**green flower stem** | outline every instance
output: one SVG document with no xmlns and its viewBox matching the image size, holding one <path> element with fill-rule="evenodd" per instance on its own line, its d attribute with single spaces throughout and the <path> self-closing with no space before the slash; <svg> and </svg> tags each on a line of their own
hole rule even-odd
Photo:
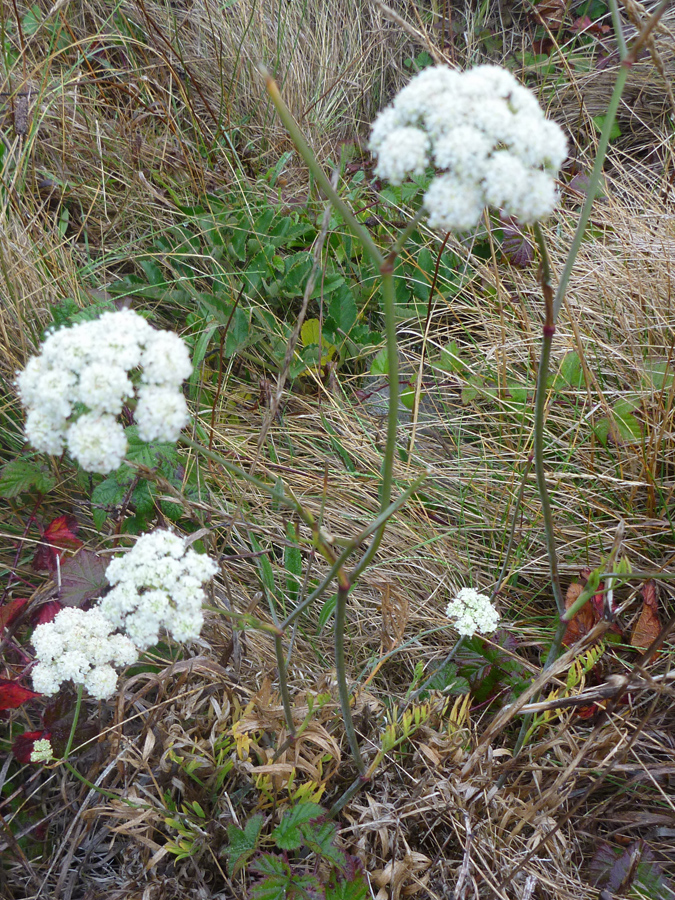
<svg viewBox="0 0 675 900">
<path fill-rule="evenodd" d="M 553 304 L 553 321 L 556 321 L 564 300 L 570 278 L 590 217 L 593 205 L 600 183 L 611 132 L 630 68 L 625 60 L 618 74 L 603 125 L 594 166 L 589 179 L 586 197 L 572 242 L 558 285 Z"/>
<path fill-rule="evenodd" d="M 426 214 L 426 212 L 423 207 L 420 207 L 415 215 L 408 223 L 398 236 L 391 248 L 389 255 L 394 257 L 398 256 L 408 239 L 416 228 L 420 223 Z"/>
<path fill-rule="evenodd" d="M 267 91 L 281 119 L 298 151 L 307 165 L 312 175 L 337 212 L 341 215 L 370 257 L 374 266 L 379 269 L 384 261 L 382 255 L 370 236 L 368 230 L 358 221 L 349 207 L 342 199 L 333 187 L 306 141 L 301 130 L 280 94 L 278 87 L 268 70 L 260 64 L 259 70 L 265 79 Z"/>
<path fill-rule="evenodd" d="M 189 447 L 201 455 L 215 462 L 231 475 L 241 478 L 260 490 L 270 495 L 278 502 L 294 510 L 304 523 L 314 530 L 316 522 L 314 518 L 299 502 L 295 497 L 286 495 L 280 496 L 275 492 L 275 486 L 271 485 L 252 475 L 228 460 L 223 456 L 181 433 L 180 441 L 184 446 Z"/>
<path fill-rule="evenodd" d="M 329 821 L 335 818 L 342 809 L 364 785 L 368 779 L 363 776 L 359 776 L 342 795 L 333 805 L 325 818 Z"/>
<path fill-rule="evenodd" d="M 84 777 L 66 758 L 57 761 L 64 766 L 83 784 L 90 789 L 109 799 L 121 802 L 134 809 L 140 810 L 145 809 L 156 809 L 156 807 L 141 803 L 135 803 L 113 792 L 104 789 L 94 784 Z"/>
<path fill-rule="evenodd" d="M 83 690 L 83 685 L 79 684 L 77 690 L 77 698 L 75 707 L 74 716 L 69 736 L 63 755 L 64 762 L 69 757 L 74 741 L 81 709 Z"/>
<path fill-rule="evenodd" d="M 380 508 L 384 513 L 390 502 L 393 479 L 393 468 L 398 426 L 399 404 L 399 376 L 397 342 L 395 319 L 395 300 L 393 274 L 395 258 L 393 251 L 382 266 L 383 292 L 388 366 L 389 396 L 386 443 L 382 469 L 382 478 L 380 490 Z M 366 568 L 375 556 L 383 538 L 386 522 L 377 529 L 370 545 L 359 562 L 349 575 L 353 582 Z"/>
<path fill-rule="evenodd" d="M 597 155 L 589 181 L 586 198 L 552 304 L 546 295 L 550 289 L 550 267 L 541 231 L 537 225 L 535 232 L 542 254 L 543 266 L 548 268 L 543 277 L 546 312 L 546 316 L 537 384 L 537 393 L 535 415 L 535 463 L 537 474 L 537 481 L 543 509 L 554 591 L 556 591 L 557 557 L 551 558 L 552 521 L 543 465 L 543 436 L 546 380 L 552 340 L 558 315 L 563 304 L 573 267 L 583 239 L 601 179 L 612 128 L 630 69 L 640 50 L 663 13 L 670 0 L 662 0 L 627 52 L 622 37 L 615 0 L 610 0 L 617 37 L 622 54 L 622 64 L 618 73 L 601 132 Z M 556 601 L 559 611 L 559 619 L 555 635 L 542 671 L 548 670 L 558 657 L 567 626 L 564 605 L 560 591 L 560 598 L 556 593 Z M 519 735 L 514 747 L 513 758 L 521 751 L 529 730 L 531 715 L 524 717 Z M 498 783 L 501 788 L 506 776 L 501 776 Z"/>
<path fill-rule="evenodd" d="M 335 643 L 335 661 L 340 703 L 344 721 L 345 730 L 353 758 L 360 775 L 364 777 L 366 769 L 360 751 L 351 713 L 350 697 L 346 679 L 346 674 L 344 642 L 346 619 L 346 609 L 349 590 L 351 585 L 347 582 L 346 584 L 341 584 L 338 589 L 335 617 L 334 639 Z"/>
<path fill-rule="evenodd" d="M 284 632 L 311 604 L 323 594 L 340 571 L 350 556 L 356 551 L 363 541 L 385 524 L 392 515 L 406 503 L 410 496 L 416 492 L 425 479 L 426 475 L 421 476 L 360 533 L 347 544 L 340 555 L 335 561 L 320 585 L 299 604 L 295 608 L 279 626 Z M 352 574 L 352 584 L 354 579 Z"/>
<path fill-rule="evenodd" d="M 623 29 L 621 22 L 617 0 L 609 0 L 612 22 L 619 51 L 620 59 L 624 60 L 627 54 L 627 51 Z"/>
<path fill-rule="evenodd" d="M 545 305 L 545 319 L 536 388 L 534 430 L 534 457 L 536 478 L 540 497 L 547 547 L 552 588 L 559 616 L 564 615 L 565 607 L 559 578 L 558 563 L 553 518 L 546 480 L 544 453 L 544 438 L 546 407 L 547 382 L 552 341 L 555 333 L 555 316 L 553 308 L 553 293 L 551 283 L 551 270 L 546 243 L 540 227 L 537 223 L 533 228 L 541 256 L 542 283 Z"/>
<path fill-rule="evenodd" d="M 288 732 L 290 737 L 294 740 L 296 735 L 296 731 L 293 719 L 292 710 L 292 703 L 288 684 L 286 663 L 282 640 L 282 635 L 276 634 L 274 640 L 282 702 Z"/>
</svg>

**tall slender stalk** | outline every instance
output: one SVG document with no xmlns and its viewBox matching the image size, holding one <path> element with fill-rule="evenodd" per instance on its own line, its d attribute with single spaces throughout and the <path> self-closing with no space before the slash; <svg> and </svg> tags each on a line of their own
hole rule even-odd
<svg viewBox="0 0 675 900">
<path fill-rule="evenodd" d="M 335 657 L 336 672 L 340 702 L 344 720 L 344 725 L 351 752 L 361 777 L 365 774 L 365 765 L 361 756 L 359 745 L 351 713 L 351 702 L 346 677 L 345 651 L 344 643 L 346 620 L 346 606 L 351 585 L 348 581 L 339 586 L 337 596 L 334 633 Z"/>
</svg>

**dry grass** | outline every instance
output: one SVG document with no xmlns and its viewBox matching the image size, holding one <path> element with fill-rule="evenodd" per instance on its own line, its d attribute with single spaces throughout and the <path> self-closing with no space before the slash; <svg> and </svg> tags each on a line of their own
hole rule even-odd
<svg viewBox="0 0 675 900">
<path fill-rule="evenodd" d="M 400 81 L 405 42 L 375 7 L 332 2 L 320 7 L 284 4 L 281 19 L 260 4 L 182 6 L 74 3 L 55 11 L 28 44 L 25 61 L 5 73 L 6 122 L 19 133 L 6 140 L 0 270 L 6 421 L 17 419 L 9 379 L 31 350 L 53 300 L 71 296 L 86 306 L 96 273 L 125 270 L 131 246 L 141 245 L 177 216 L 175 201 L 244 178 L 254 159 L 288 149 L 251 74 L 257 57 L 274 66 L 287 99 L 321 154 L 332 154 Z M 319 626 L 320 604 L 300 619 L 289 673 L 298 725 L 316 694 L 326 694 L 301 739 L 274 759 L 285 735 L 272 643 L 256 630 L 239 631 L 214 610 L 194 655 L 173 663 L 157 655 L 154 668 L 127 679 L 117 702 L 82 712 L 97 723 L 97 739 L 74 756 L 85 785 L 62 769 L 2 768 L 5 862 L 0 892 L 9 898 L 231 898 L 245 896 L 245 880 L 225 872 L 226 827 L 259 809 L 272 818 L 290 804 L 289 772 L 321 789 L 329 806 L 354 778 L 332 675 L 331 623 Z M 367 761 L 376 753 L 384 716 L 401 705 L 421 663 L 429 672 L 454 646 L 443 610 L 456 588 L 469 584 L 489 589 L 502 577 L 498 602 L 516 651 L 534 678 L 552 630 L 553 614 L 540 508 L 533 476 L 528 474 L 507 562 L 508 535 L 531 443 L 531 411 L 514 409 L 512 388 L 534 386 L 542 305 L 536 270 L 509 267 L 496 252 L 487 261 L 459 242 L 454 248 L 476 273 L 450 301 L 441 283 L 429 319 L 400 323 L 401 353 L 407 373 L 422 371 L 424 389 L 419 420 L 401 421 L 400 444 L 410 452 L 395 468 L 397 491 L 428 467 L 425 486 L 391 522 L 377 557 L 350 594 L 348 638 L 356 721 Z M 406 897 L 595 898 L 587 870 L 598 843 L 644 839 L 666 874 L 675 878 L 672 701 L 669 674 L 672 644 L 647 665 L 629 701 L 588 722 L 570 708 L 545 720 L 515 762 L 510 758 L 521 715 L 432 693 L 422 727 L 385 762 L 342 812 L 342 842 L 363 861 L 377 899 Z M 623 548 L 634 568 L 672 573 L 675 378 L 654 384 L 654 363 L 673 367 L 675 224 L 671 195 L 672 141 L 662 118 L 654 117 L 650 129 L 612 149 L 605 192 L 578 261 L 554 343 L 554 370 L 572 350 L 582 359 L 586 385 L 551 389 L 546 450 L 563 581 L 606 560 L 620 518 L 627 524 Z M 338 541 L 351 539 L 375 514 L 384 422 L 355 392 L 363 382 L 338 371 L 337 384 L 319 384 L 289 398 L 256 465 L 259 476 L 283 481 Z M 305 572 L 317 581 L 325 570 L 305 530 L 260 493 L 211 469 L 204 515 L 212 527 L 212 549 L 226 556 L 212 605 L 269 619 L 251 536 L 265 549 L 278 585 L 277 605 L 290 604 L 283 550 L 297 534 Z M 213 387 L 205 383 L 198 413 L 219 451 L 249 468 L 254 458 L 265 409 L 251 407 L 251 383 L 229 370 L 212 420 Z M 192 859 L 176 862 L 168 852 L 170 800 L 201 802 L 209 810 Z M 627 397 L 633 400 L 643 440 L 600 442 L 594 429 Z M 462 403 L 463 380 L 437 368 L 438 352 L 452 339 L 487 392 Z M 578 214 L 577 197 L 567 190 L 564 208 L 548 231 L 555 270 L 560 271 Z M 31 513 L 16 502 L 6 514 L 3 566 L 15 566 L 13 537 L 20 535 Z M 615 644 L 604 651 L 600 677 L 626 672 L 636 662 L 636 651 Z M 83 496 L 70 486 L 49 503 L 54 516 L 69 511 Z M 640 609 L 639 596 L 623 589 L 623 622 L 628 632 Z M 26 130 L 17 127 L 16 100 L 28 85 L 33 92 Z M 570 664 L 596 640 L 593 634 L 555 669 L 563 689 Z M 662 620 L 673 614 L 669 581 L 659 583 Z M 38 727 L 36 707 L 10 714 L 28 730 Z M 89 526 L 83 530 L 93 548 L 110 542 Z M 34 584 L 27 560 L 19 560 L 17 576 Z M 510 53 L 526 33 L 510 28 Z M 233 723 L 252 743 L 237 747 Z M 470 59 L 483 52 L 479 42 L 465 50 Z M 198 780 L 189 776 L 185 760 L 195 762 Z M 120 798 L 102 797 L 91 784 Z"/>
</svg>

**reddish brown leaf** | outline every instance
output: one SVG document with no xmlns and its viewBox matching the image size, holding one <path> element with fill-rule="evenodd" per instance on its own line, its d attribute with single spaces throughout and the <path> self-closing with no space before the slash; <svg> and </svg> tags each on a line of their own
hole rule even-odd
<svg viewBox="0 0 675 900">
<path fill-rule="evenodd" d="M 563 643 L 568 646 L 575 643 L 582 637 L 589 632 L 599 619 L 593 606 L 589 602 L 575 615 L 568 625 L 563 639 Z M 568 587 L 565 600 L 565 606 L 567 610 L 574 604 L 581 594 L 584 588 L 582 584 L 575 582 Z"/>
<path fill-rule="evenodd" d="M 579 718 L 586 720 L 591 718 L 597 713 L 599 708 L 596 703 L 594 703 L 589 705 L 576 708 L 576 713 Z"/>
<path fill-rule="evenodd" d="M 101 592 L 108 584 L 105 574 L 109 561 L 102 558 L 93 551 L 84 549 L 74 557 L 65 560 L 61 567 L 61 582 L 60 601 L 65 606 L 75 606 L 80 607 L 88 601 L 100 596 Z"/>
<path fill-rule="evenodd" d="M 12 746 L 12 751 L 17 761 L 23 764 L 27 764 L 31 762 L 31 755 L 34 749 L 34 745 L 37 740 L 48 739 L 51 737 L 51 732 L 42 729 L 41 731 L 27 732 L 17 737 Z"/>
<path fill-rule="evenodd" d="M 56 572 L 57 562 L 65 549 L 75 550 L 82 546 L 82 541 L 75 536 L 79 527 L 77 521 L 74 517 L 64 515 L 52 521 L 44 531 L 41 544 L 34 558 L 33 564 L 35 569 Z"/>
<path fill-rule="evenodd" d="M 646 650 L 661 632 L 661 624 L 658 612 L 658 601 L 654 582 L 648 581 L 642 586 L 643 607 L 639 618 L 633 629 L 630 642 L 631 646 L 641 649 Z"/>
<path fill-rule="evenodd" d="M 503 233 L 503 240 L 501 248 L 502 252 L 511 264 L 521 268 L 525 268 L 532 265 L 534 258 L 534 249 L 533 245 L 522 232 L 520 229 L 512 225 L 505 225 Z"/>
<path fill-rule="evenodd" d="M 564 0 L 540 0 L 532 10 L 537 19 L 541 22 L 548 25 L 551 30 L 554 31 L 561 27 L 565 16 L 567 4 Z"/>
<path fill-rule="evenodd" d="M 51 600 L 41 606 L 32 617 L 31 621 L 33 625 L 45 624 L 52 622 L 58 613 L 63 609 L 63 605 L 58 600 Z"/>
<path fill-rule="evenodd" d="M 23 606 L 27 603 L 27 599 L 23 598 L 18 598 L 7 603 L 2 607 L 0 609 L 0 635 L 4 630 L 4 628 L 13 622 L 19 613 Z"/>
<path fill-rule="evenodd" d="M 18 707 L 28 700 L 41 695 L 21 686 L 18 682 L 0 678 L 0 710 L 12 709 Z"/>
</svg>

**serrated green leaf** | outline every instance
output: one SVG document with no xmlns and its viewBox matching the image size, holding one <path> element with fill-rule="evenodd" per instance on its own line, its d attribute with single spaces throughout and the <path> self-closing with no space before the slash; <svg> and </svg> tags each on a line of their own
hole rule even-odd
<svg viewBox="0 0 675 900">
<path fill-rule="evenodd" d="M 300 826 L 300 831 L 302 835 L 304 845 L 310 850 L 340 869 L 344 868 L 346 860 L 344 852 L 337 848 L 334 843 L 337 833 L 337 826 L 332 822 L 324 822 L 319 824 L 307 823 Z"/>
<path fill-rule="evenodd" d="M 96 506 L 109 508 L 119 505 L 123 500 L 126 494 L 127 486 L 122 484 L 114 476 L 110 476 L 96 486 L 92 493 L 92 504 Z"/>
<path fill-rule="evenodd" d="M 476 376 L 471 378 L 463 388 L 461 394 L 461 401 L 464 406 L 472 402 L 480 396 L 483 392 L 483 380 Z"/>
<path fill-rule="evenodd" d="M 154 500 L 149 483 L 143 479 L 138 484 L 134 490 L 132 496 L 132 503 L 136 510 L 136 515 L 140 518 L 147 519 L 154 511 Z"/>
<path fill-rule="evenodd" d="M 318 803 L 306 802 L 298 804 L 285 812 L 280 823 L 272 833 L 272 838 L 280 849 L 287 850 L 297 849 L 303 842 L 303 837 L 300 826 L 324 814 L 324 810 Z"/>
<path fill-rule="evenodd" d="M 369 895 L 369 890 L 367 882 L 362 873 L 356 872 L 353 877 L 348 880 L 338 880 L 334 884 L 327 885 L 325 895 L 325 900 L 365 900 Z"/>
<path fill-rule="evenodd" d="M 2 469 L 0 475 L 0 496 L 7 498 L 15 497 L 24 492 L 34 490 L 42 494 L 46 494 L 54 487 L 55 479 L 50 475 L 36 462 L 32 460 L 19 458 L 7 463 Z"/>
<path fill-rule="evenodd" d="M 337 330 L 340 337 L 344 337 L 348 335 L 355 324 L 357 319 L 357 309 L 352 292 L 346 286 L 332 297 L 328 305 L 328 315 Z"/>
<path fill-rule="evenodd" d="M 311 299 L 318 299 L 327 297 L 334 292 L 338 290 L 345 282 L 344 276 L 336 272 L 326 274 L 325 278 L 321 279 L 317 279 L 317 283 L 311 295 Z"/>
<path fill-rule="evenodd" d="M 257 813 L 250 818 L 242 829 L 231 823 L 227 825 L 228 845 L 226 849 L 228 860 L 227 864 L 228 872 L 232 878 L 237 874 L 256 850 L 264 819 L 262 813 Z"/>
</svg>

